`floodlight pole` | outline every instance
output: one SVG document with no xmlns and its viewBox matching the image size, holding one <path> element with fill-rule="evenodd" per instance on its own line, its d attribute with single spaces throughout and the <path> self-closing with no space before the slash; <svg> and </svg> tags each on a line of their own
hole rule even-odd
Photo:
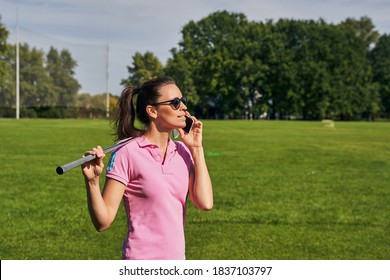
<svg viewBox="0 0 390 280">
<path fill-rule="evenodd" d="M 109 44 L 107 43 L 106 60 L 106 117 L 109 118 L 109 103 L 110 99 L 108 87 L 109 75 Z"/>
<path fill-rule="evenodd" d="M 16 119 L 19 119 L 20 117 L 20 80 L 19 73 L 20 69 L 19 64 L 19 16 L 18 7 L 17 9 L 17 13 L 16 36 Z"/>
</svg>

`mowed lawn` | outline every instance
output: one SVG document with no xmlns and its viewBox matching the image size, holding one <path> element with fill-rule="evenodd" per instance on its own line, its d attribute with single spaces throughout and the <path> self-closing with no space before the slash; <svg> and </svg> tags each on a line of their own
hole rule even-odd
<svg viewBox="0 0 390 280">
<path fill-rule="evenodd" d="M 335 128 L 325 127 L 319 122 L 281 121 L 218 121 L 204 120 L 204 143 L 206 158 L 214 188 L 214 209 L 209 212 L 197 211 L 189 201 L 186 224 L 187 258 L 220 260 L 237 259 L 299 260 L 314 259 L 336 260 L 349 259 L 390 259 L 390 122 L 371 123 L 365 122 L 336 122 Z M 80 167 L 62 175 L 57 175 L 55 171 L 57 166 L 79 158 L 85 151 L 96 145 L 106 147 L 113 144 L 112 131 L 108 120 L 18 120 L 0 119 L 0 259 L 120 259 L 122 242 L 126 233 L 125 211 L 121 208 L 112 227 L 103 233 L 96 233 L 88 215 L 84 185 Z"/>
</svg>

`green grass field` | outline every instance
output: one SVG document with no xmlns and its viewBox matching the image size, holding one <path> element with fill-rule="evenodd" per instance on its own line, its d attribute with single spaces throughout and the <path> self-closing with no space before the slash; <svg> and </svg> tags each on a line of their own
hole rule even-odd
<svg viewBox="0 0 390 280">
<path fill-rule="evenodd" d="M 390 259 L 390 123 L 340 122 L 333 128 L 323 127 L 320 122 L 276 121 L 204 121 L 204 144 L 207 162 L 214 186 L 214 209 L 209 212 L 198 211 L 189 202 L 186 227 L 187 259 L 216 259 L 220 260 L 239 259 L 299 260 Z M 79 158 L 84 151 L 98 144 L 107 147 L 113 143 L 109 123 L 105 120 L 17 120 L 0 119 L 0 226 L 0 259 L 121 259 L 121 247 L 126 231 L 125 213 L 121 207 L 113 226 L 103 233 L 97 233 L 92 226 L 88 213 L 82 175 L 79 168 L 58 176 L 54 170 L 57 166 Z"/>
</svg>

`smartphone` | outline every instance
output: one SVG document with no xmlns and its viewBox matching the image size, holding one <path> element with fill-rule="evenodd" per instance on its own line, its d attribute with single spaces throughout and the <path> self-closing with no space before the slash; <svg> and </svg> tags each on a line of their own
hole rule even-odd
<svg viewBox="0 0 390 280">
<path fill-rule="evenodd" d="M 187 116 L 185 116 L 186 120 L 186 126 L 183 128 L 184 132 L 188 134 L 190 131 L 194 122 L 193 119 Z"/>
</svg>

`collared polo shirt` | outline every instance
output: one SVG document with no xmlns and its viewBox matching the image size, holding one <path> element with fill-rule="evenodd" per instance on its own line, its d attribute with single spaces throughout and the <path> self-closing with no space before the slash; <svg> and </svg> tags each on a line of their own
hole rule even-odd
<svg viewBox="0 0 390 280">
<path fill-rule="evenodd" d="M 124 184 L 126 188 L 123 201 L 127 216 L 128 228 L 127 236 L 123 244 L 122 253 L 124 259 L 185 259 L 185 249 L 184 228 L 186 208 L 186 198 L 188 193 L 189 175 L 190 169 L 193 162 L 188 148 L 181 142 L 175 142 L 169 139 L 165 160 L 161 156 L 159 147 L 142 136 L 124 145 L 113 152 L 109 161 L 106 174 L 108 178 L 114 179 Z"/>
</svg>

